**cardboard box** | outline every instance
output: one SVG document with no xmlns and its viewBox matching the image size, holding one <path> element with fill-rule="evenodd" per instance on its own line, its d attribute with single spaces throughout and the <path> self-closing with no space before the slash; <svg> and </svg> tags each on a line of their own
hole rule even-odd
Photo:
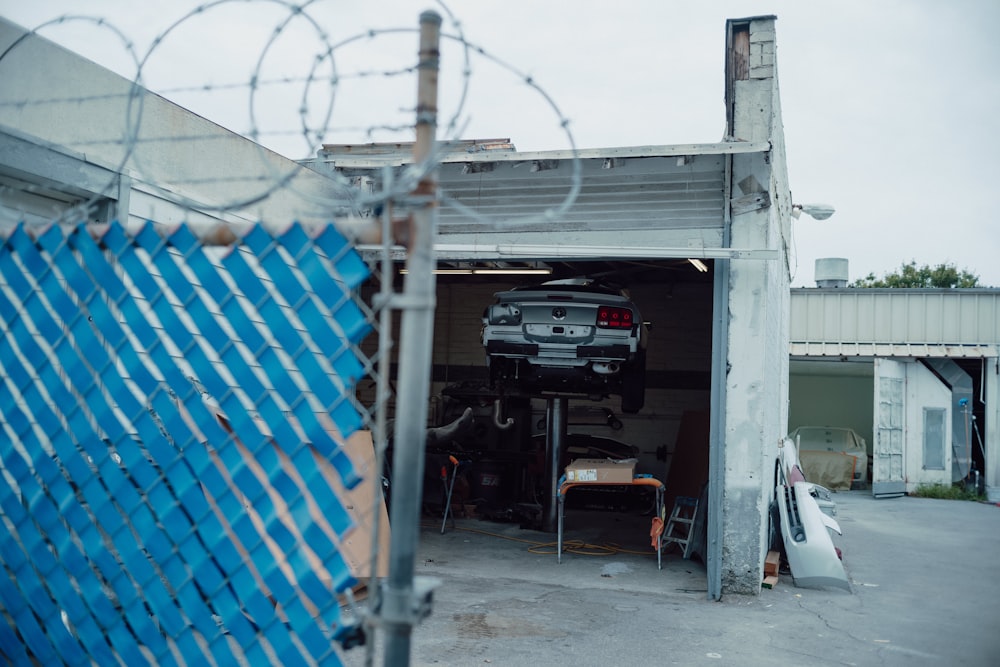
<svg viewBox="0 0 1000 667">
<path fill-rule="evenodd" d="M 576 482 L 618 484 L 627 484 L 632 482 L 635 470 L 636 459 L 613 460 L 609 459 L 577 459 L 565 468 L 566 482 Z"/>
</svg>

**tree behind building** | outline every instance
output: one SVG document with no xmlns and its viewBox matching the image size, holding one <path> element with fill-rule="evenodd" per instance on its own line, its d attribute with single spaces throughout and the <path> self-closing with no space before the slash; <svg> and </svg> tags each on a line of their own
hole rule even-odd
<svg viewBox="0 0 1000 667">
<path fill-rule="evenodd" d="M 915 260 L 902 265 L 897 271 L 885 274 L 880 278 L 876 278 L 875 273 L 870 273 L 865 277 L 854 281 L 850 286 L 864 288 L 966 288 L 983 287 L 979 282 L 979 276 L 965 269 L 959 269 L 953 264 L 943 263 L 933 267 L 926 264 L 918 267 Z"/>
</svg>

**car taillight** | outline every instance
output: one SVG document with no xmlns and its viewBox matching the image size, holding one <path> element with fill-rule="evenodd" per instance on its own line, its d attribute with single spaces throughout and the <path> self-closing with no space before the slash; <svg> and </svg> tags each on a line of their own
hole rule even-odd
<svg viewBox="0 0 1000 667">
<path fill-rule="evenodd" d="M 599 328 L 631 328 L 633 324 L 633 312 L 628 308 L 604 306 L 599 308 L 597 312 L 597 321 L 596 323 Z"/>
</svg>

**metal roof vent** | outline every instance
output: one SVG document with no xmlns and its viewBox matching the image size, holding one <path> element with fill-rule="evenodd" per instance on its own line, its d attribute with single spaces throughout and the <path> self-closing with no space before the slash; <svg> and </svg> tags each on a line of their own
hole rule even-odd
<svg viewBox="0 0 1000 667">
<path fill-rule="evenodd" d="M 814 273 L 817 287 L 822 288 L 845 288 L 848 284 L 848 259 L 844 258 L 822 258 L 816 260 Z"/>
</svg>

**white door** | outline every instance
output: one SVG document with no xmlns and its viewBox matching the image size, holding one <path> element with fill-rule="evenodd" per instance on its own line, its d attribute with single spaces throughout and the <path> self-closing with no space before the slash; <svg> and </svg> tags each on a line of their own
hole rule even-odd
<svg viewBox="0 0 1000 667">
<path fill-rule="evenodd" d="M 905 398 L 906 364 L 892 359 L 874 358 L 874 425 L 872 492 L 875 497 L 889 497 L 903 495 L 905 491 Z"/>
</svg>

